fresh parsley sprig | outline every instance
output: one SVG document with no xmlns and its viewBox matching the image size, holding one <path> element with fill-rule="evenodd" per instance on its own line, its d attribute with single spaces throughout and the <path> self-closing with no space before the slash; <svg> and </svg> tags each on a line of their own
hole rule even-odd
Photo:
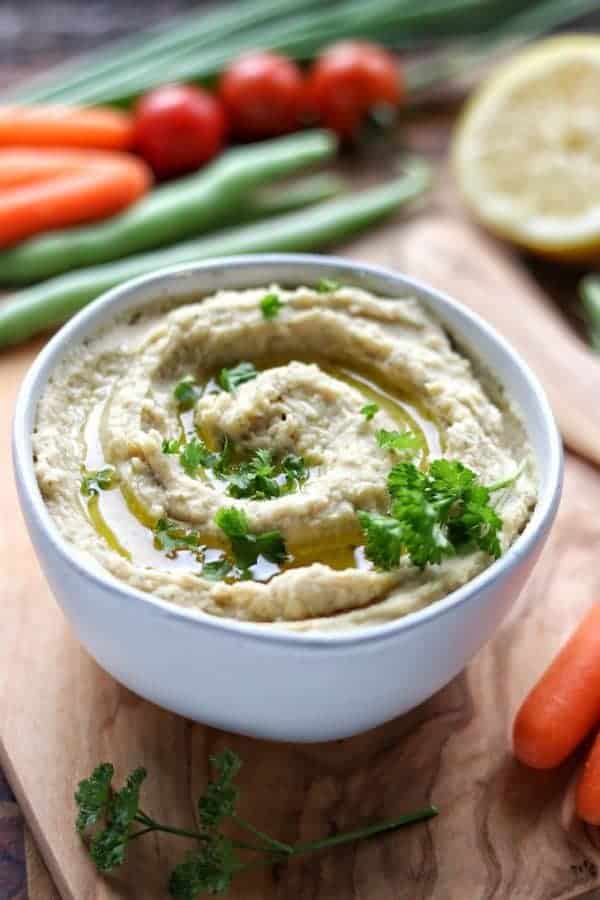
<svg viewBox="0 0 600 900">
<path fill-rule="evenodd" d="M 458 460 L 436 459 L 424 472 L 409 462 L 398 462 L 389 472 L 387 485 L 391 501 L 389 514 L 385 515 L 366 511 L 358 511 L 358 518 L 366 538 L 366 556 L 380 568 L 388 570 L 398 567 L 402 553 L 407 553 L 412 563 L 420 568 L 440 562 L 445 558 L 478 549 L 497 559 L 501 554 L 500 534 L 503 523 L 501 517 L 491 504 L 492 494 L 513 484 L 521 473 L 521 468 L 510 478 L 486 487 L 480 483 L 475 473 Z"/>
<path fill-rule="evenodd" d="M 285 561 L 288 555 L 283 537 L 278 530 L 259 533 L 251 532 L 247 517 L 243 510 L 233 507 L 220 507 L 215 516 L 215 522 L 229 540 L 237 568 L 243 573 L 256 564 L 260 556 L 274 563 L 281 563 Z"/>
<path fill-rule="evenodd" d="M 161 832 L 194 840 L 197 844 L 173 870 L 168 881 L 170 895 L 177 900 L 194 900 L 204 895 L 225 894 L 236 876 L 258 864 L 267 865 L 280 864 L 295 857 L 368 838 L 435 817 L 439 811 L 432 805 L 399 817 L 315 841 L 291 845 L 278 840 L 254 827 L 237 813 L 238 787 L 234 780 L 241 767 L 241 759 L 229 749 L 211 758 L 214 774 L 197 805 L 199 824 L 197 830 L 182 829 L 158 822 L 140 808 L 140 790 L 146 775 L 145 769 L 139 767 L 129 775 L 123 788 L 117 791 L 113 786 L 114 767 L 106 762 L 96 767 L 90 777 L 80 782 L 74 798 L 78 809 L 76 828 L 98 870 L 102 872 L 112 871 L 124 863 L 131 842 L 147 834 Z M 250 835 L 250 840 L 240 840 L 223 832 L 224 824 Z"/>
</svg>

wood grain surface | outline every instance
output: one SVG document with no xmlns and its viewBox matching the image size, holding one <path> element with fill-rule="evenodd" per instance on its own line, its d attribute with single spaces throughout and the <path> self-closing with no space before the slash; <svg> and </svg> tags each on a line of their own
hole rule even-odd
<svg viewBox="0 0 600 900">
<path fill-rule="evenodd" d="M 577 758 L 554 773 L 533 773 L 514 763 L 509 752 L 509 726 L 517 703 L 587 606 L 600 594 L 597 549 L 600 543 L 600 475 L 589 465 L 573 457 L 568 460 L 564 500 L 548 549 L 510 619 L 462 675 L 417 710 L 368 734 L 327 745 L 298 746 L 268 743 L 229 735 L 182 720 L 139 699 L 104 674 L 76 643 L 48 591 L 24 533 L 11 479 L 3 478 L 0 489 L 3 615 L 0 625 L 3 666 L 0 672 L 1 758 L 62 897 L 69 900 L 155 899 L 166 897 L 165 876 L 184 849 L 178 839 L 153 838 L 133 848 L 128 866 L 114 878 L 100 879 L 89 864 L 72 829 L 74 783 L 102 759 L 113 759 L 120 776 L 139 763 L 149 769 L 144 805 L 155 817 L 190 827 L 194 821 L 194 802 L 206 781 L 208 755 L 228 745 L 246 760 L 241 777 L 243 814 L 285 840 L 307 840 L 435 801 L 442 810 L 438 820 L 373 841 L 255 873 L 233 888 L 230 897 L 248 899 L 343 900 L 535 900 L 600 899 L 598 832 L 583 827 L 573 817 L 572 794 Z M 509 296 L 522 317 L 542 300 L 525 275 L 469 226 L 446 218 L 440 206 L 401 227 L 392 223 L 346 249 L 353 256 L 387 263 L 432 280 L 475 307 L 493 312 L 492 294 L 499 284 L 498 306 Z M 0 358 L 0 460 L 8 471 L 8 424 L 16 387 L 40 342 Z M 438 240 L 428 253 L 425 238 Z"/>
<path fill-rule="evenodd" d="M 414 808 L 423 802 L 436 801 L 442 813 L 435 821 L 365 843 L 252 874 L 229 893 L 233 900 L 421 900 L 600 900 L 600 840 L 597 830 L 585 828 L 573 817 L 572 794 L 579 758 L 553 773 L 533 773 L 513 762 L 509 750 L 509 728 L 516 705 L 588 605 L 600 595 L 599 544 L 600 472 L 574 456 L 568 457 L 564 498 L 550 541 L 528 587 L 508 621 L 463 674 L 417 710 L 365 735 L 327 745 L 298 746 L 263 742 L 229 735 L 185 721 L 137 698 L 102 672 L 78 645 L 51 596 L 35 560 L 20 515 L 10 472 L 9 425 L 17 386 L 42 340 L 0 356 L 0 463 L 6 475 L 0 482 L 0 597 L 0 758 L 63 900 L 158 900 L 166 897 L 166 874 L 185 848 L 179 839 L 154 837 L 133 847 L 128 864 L 116 878 L 100 879 L 86 859 L 72 828 L 74 785 L 101 759 L 113 760 L 120 776 L 141 763 L 149 769 L 144 805 L 155 817 L 185 826 L 194 825 L 195 801 L 206 781 L 208 755 L 227 745 L 246 760 L 241 777 L 243 814 L 285 840 L 307 840 Z M 406 271 L 453 294 L 484 315 L 514 342 L 545 382 L 569 445 L 600 463 L 600 367 L 521 262 L 462 218 L 444 177 L 428 209 L 409 223 L 392 222 L 343 250 L 348 255 Z M 453 114 L 406 124 L 403 142 L 440 160 Z M 53 900 L 52 886 L 30 852 L 30 900 Z M 10 852 L 23 859 L 23 844 L 10 833 Z M 15 881 L 7 896 L 25 900 L 25 887 Z M 7 815 L 12 823 L 20 814 L 11 799 Z M 556 270 L 550 267 L 543 270 L 551 288 Z M 390 164 L 387 150 L 378 173 Z"/>
</svg>

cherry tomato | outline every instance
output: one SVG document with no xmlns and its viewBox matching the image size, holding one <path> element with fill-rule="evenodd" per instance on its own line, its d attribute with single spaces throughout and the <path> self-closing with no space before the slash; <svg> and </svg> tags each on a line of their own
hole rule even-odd
<svg viewBox="0 0 600 900">
<path fill-rule="evenodd" d="M 233 130 L 240 138 L 257 139 L 275 136 L 295 130 L 299 125 L 304 93 L 304 82 L 302 72 L 292 60 L 275 53 L 264 51 L 258 51 L 242 57 L 230 65 L 221 78 L 219 93 L 231 121 Z"/>
<path fill-rule="evenodd" d="M 134 123 L 136 148 L 160 178 L 181 174 L 196 169 L 216 155 L 223 148 L 228 131 L 226 116 L 219 100 L 209 93 L 197 87 L 174 84 L 158 88 L 144 95 L 137 104 Z"/>
<path fill-rule="evenodd" d="M 398 64 L 393 55 L 378 45 L 360 41 L 345 41 L 333 45 L 324 51 L 309 72 L 307 84 L 307 104 L 310 111 L 321 124 L 333 130 L 341 137 L 347 139 L 356 134 L 370 109 L 382 105 L 397 107 L 404 95 L 404 84 Z"/>
</svg>

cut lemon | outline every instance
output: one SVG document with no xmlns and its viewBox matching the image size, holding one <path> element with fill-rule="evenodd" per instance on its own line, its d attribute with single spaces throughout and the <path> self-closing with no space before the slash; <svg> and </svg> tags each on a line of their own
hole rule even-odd
<svg viewBox="0 0 600 900">
<path fill-rule="evenodd" d="M 472 97 L 456 129 L 452 152 L 453 167 L 460 190 L 475 216 L 496 233 L 521 246 L 564 260 L 586 259 L 600 255 L 600 36 L 573 35 L 546 40 L 534 45 L 497 69 Z"/>
</svg>

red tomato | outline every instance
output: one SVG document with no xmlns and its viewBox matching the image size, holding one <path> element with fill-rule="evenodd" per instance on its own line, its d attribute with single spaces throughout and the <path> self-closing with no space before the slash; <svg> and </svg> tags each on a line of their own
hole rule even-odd
<svg viewBox="0 0 600 900">
<path fill-rule="evenodd" d="M 298 129 L 303 100 L 304 83 L 301 71 L 294 62 L 283 56 L 268 51 L 258 51 L 242 57 L 230 65 L 221 78 L 219 93 L 231 121 L 233 130 L 240 138 L 257 139 L 275 136 Z"/>
<path fill-rule="evenodd" d="M 159 177 L 173 176 L 194 170 L 215 156 L 223 148 L 228 130 L 226 116 L 220 103 L 213 95 L 197 87 L 174 84 L 158 88 L 144 95 L 137 104 L 134 123 L 135 145 L 140 153 Z"/>
<path fill-rule="evenodd" d="M 360 41 L 345 41 L 333 45 L 327 49 L 313 65 L 309 73 L 307 84 L 307 103 L 310 111 L 320 123 L 336 132 L 343 138 L 351 138 L 359 129 L 370 109 L 378 105 L 397 106 L 404 95 L 404 85 L 399 66 L 393 55 L 378 45 Z"/>
</svg>

